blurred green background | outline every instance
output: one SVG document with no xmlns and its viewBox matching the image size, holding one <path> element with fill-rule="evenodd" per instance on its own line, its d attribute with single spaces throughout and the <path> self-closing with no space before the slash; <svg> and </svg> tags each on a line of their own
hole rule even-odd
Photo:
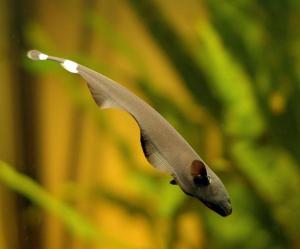
<svg viewBox="0 0 300 249">
<path fill-rule="evenodd" d="M 202 0 L 77 0 L 73 1 L 59 0 L 0 0 L 0 249 L 156 248 L 161 249 L 229 249 L 300 248 L 300 152 L 300 2 L 296 0 L 238 0 L 232 1 Z M 222 179 L 232 198 L 233 214 L 224 219 L 205 207 L 198 201 L 184 195 L 178 187 L 169 185 L 170 177 L 155 170 L 147 163 L 140 148 L 138 127 L 129 115 L 117 110 L 99 110 L 91 98 L 83 80 L 51 62 L 32 62 L 26 58 L 26 50 L 35 48 L 50 54 L 75 60 L 104 74 L 121 83 L 156 108 L 185 138 Z"/>
</svg>

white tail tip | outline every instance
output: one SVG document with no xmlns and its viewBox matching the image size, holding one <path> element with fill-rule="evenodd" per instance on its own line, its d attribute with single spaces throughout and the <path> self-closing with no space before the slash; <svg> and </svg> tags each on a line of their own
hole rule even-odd
<svg viewBox="0 0 300 249">
<path fill-rule="evenodd" d="M 77 63 L 70 60 L 67 60 L 60 58 L 49 56 L 37 50 L 29 50 L 27 54 L 28 58 L 32 59 L 33 60 L 51 60 L 57 62 L 59 62 L 62 66 L 63 68 L 72 73 L 78 73 L 78 67 L 79 65 Z"/>
<path fill-rule="evenodd" d="M 29 50 L 27 54 L 28 58 L 29 58 L 33 60 L 46 60 L 48 59 L 48 55 L 45 54 L 40 52 L 41 51 L 34 50 L 30 50 L 30 52 Z"/>
</svg>

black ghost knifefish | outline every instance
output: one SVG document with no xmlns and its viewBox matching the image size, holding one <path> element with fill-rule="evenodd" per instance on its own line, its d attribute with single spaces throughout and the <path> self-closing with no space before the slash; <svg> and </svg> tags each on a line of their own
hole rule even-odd
<svg viewBox="0 0 300 249">
<path fill-rule="evenodd" d="M 232 210 L 231 203 L 227 192 L 223 184 L 219 178 L 207 165 L 193 149 L 175 129 L 155 110 L 149 105 L 124 87 L 101 74 L 73 61 L 48 55 L 35 50 L 30 50 L 27 55 L 31 60 L 48 60 L 58 62 L 69 72 L 78 74 L 87 81 L 87 85 L 96 104 L 101 108 L 117 108 L 128 112 L 136 121 L 140 129 L 140 139 L 143 152 L 149 163 L 161 171 L 169 173 L 173 178 L 170 184 L 178 184 L 185 193 L 200 200 L 209 208 L 223 216 L 231 214 Z"/>
</svg>

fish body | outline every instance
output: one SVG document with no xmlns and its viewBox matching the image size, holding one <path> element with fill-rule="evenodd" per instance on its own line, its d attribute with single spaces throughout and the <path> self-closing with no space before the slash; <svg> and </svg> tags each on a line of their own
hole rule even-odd
<svg viewBox="0 0 300 249">
<path fill-rule="evenodd" d="M 87 81 L 87 85 L 97 105 L 102 108 L 116 108 L 128 112 L 136 121 L 140 129 L 140 133 L 141 145 L 145 156 L 149 162 L 151 164 L 158 169 L 171 175 L 174 179 L 173 183 L 177 183 L 185 193 L 202 201 L 208 207 L 223 216 L 228 216 L 232 211 L 229 196 L 223 184 L 219 178 L 205 163 L 200 157 L 179 133 L 154 109 L 148 104 L 118 83 L 99 73 L 75 62 L 57 57 L 47 55 L 35 50 L 28 51 L 28 57 L 34 60 L 51 60 L 60 63 L 67 71 L 78 74 Z"/>
</svg>

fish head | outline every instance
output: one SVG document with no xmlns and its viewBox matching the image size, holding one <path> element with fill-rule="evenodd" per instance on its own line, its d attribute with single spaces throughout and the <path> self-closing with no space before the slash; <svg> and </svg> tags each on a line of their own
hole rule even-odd
<svg viewBox="0 0 300 249">
<path fill-rule="evenodd" d="M 224 217 L 230 215 L 232 212 L 232 208 L 230 198 L 228 193 L 225 187 L 222 182 L 216 174 L 206 166 L 204 162 L 200 160 L 194 160 L 191 166 L 192 186 L 191 190 L 189 194 L 198 199 L 206 206 L 217 213 Z"/>
</svg>

